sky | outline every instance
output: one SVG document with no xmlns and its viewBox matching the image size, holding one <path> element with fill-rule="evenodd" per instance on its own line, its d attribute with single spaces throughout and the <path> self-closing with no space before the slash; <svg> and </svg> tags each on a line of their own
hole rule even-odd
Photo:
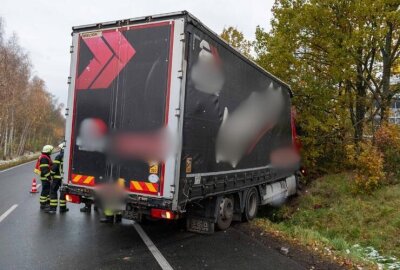
<svg viewBox="0 0 400 270">
<path fill-rule="evenodd" d="M 253 40 L 256 26 L 259 25 L 268 30 L 271 17 L 271 10 L 274 0 L 197 0 L 149 0 L 145 1 L 127 0 L 1 0 L 0 15 L 5 22 L 6 35 L 9 36 L 14 32 L 18 35 L 20 44 L 29 55 L 33 66 L 33 75 L 37 75 L 45 81 L 49 92 L 55 95 L 61 103 L 67 104 L 68 89 L 67 80 L 69 74 L 70 58 L 69 49 L 71 42 L 71 27 L 74 26 L 143 16 L 185 10 L 190 12 L 216 33 L 220 33 L 225 26 L 234 26 L 244 33 L 247 39 Z"/>
</svg>

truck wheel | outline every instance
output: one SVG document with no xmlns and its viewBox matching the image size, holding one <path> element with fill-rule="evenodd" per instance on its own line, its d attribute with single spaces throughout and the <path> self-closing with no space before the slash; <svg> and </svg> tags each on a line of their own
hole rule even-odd
<svg viewBox="0 0 400 270">
<path fill-rule="evenodd" d="M 258 209 L 259 202 L 257 189 L 254 187 L 248 191 L 248 192 L 246 197 L 244 211 L 243 215 L 245 220 L 247 221 L 251 221 L 252 220 L 256 217 Z"/>
<path fill-rule="evenodd" d="M 230 225 L 232 221 L 233 217 L 234 207 L 234 203 L 233 198 L 228 198 L 226 197 L 221 201 L 219 214 L 217 220 L 217 225 L 218 229 L 222 230 L 226 230 Z"/>
</svg>

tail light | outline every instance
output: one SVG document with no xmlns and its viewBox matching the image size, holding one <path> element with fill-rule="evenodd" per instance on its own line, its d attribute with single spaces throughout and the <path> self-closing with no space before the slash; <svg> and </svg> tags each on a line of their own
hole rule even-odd
<svg viewBox="0 0 400 270">
<path fill-rule="evenodd" d="M 172 220 L 170 219 L 175 219 L 175 215 L 172 211 L 160 209 L 156 209 L 154 208 L 152 209 L 151 210 L 151 217 L 156 218 L 160 218 L 167 219 Z"/>
<path fill-rule="evenodd" d="M 75 203 L 79 204 L 81 201 L 80 197 L 76 195 L 68 194 L 66 196 L 66 201 L 70 202 L 71 203 Z"/>
</svg>

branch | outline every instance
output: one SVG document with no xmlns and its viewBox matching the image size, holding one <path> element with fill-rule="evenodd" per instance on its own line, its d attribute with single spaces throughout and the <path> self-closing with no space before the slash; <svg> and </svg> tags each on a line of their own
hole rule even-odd
<svg viewBox="0 0 400 270">
<path fill-rule="evenodd" d="M 396 43 L 390 56 L 391 62 L 392 63 L 393 63 L 395 59 L 399 56 L 400 51 L 398 51 L 400 46 L 400 39 L 399 37 Z"/>
<path fill-rule="evenodd" d="M 369 81 L 363 76 L 362 77 L 364 81 L 367 85 L 372 94 L 373 94 L 374 98 L 378 103 L 379 107 L 381 107 L 380 96 L 379 97 L 378 92 L 380 95 L 380 91 L 379 90 L 377 91 L 371 86 Z"/>
<path fill-rule="evenodd" d="M 367 69 L 368 77 L 373 83 L 376 89 L 376 91 L 380 93 L 380 89 L 381 89 L 383 83 L 381 79 L 379 85 L 376 81 L 373 76 L 372 71 Z M 369 88 L 373 91 L 373 90 L 370 86 Z M 365 80 L 364 76 L 363 77 Z M 369 82 L 368 83 L 369 85 Z"/>
</svg>

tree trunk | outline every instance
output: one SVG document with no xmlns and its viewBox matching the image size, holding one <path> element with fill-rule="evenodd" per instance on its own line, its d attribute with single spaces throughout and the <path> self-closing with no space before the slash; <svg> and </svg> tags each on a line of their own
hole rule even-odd
<svg viewBox="0 0 400 270">
<path fill-rule="evenodd" d="M 393 29 L 393 24 L 388 21 L 388 31 L 385 37 L 385 45 L 381 48 L 382 58 L 382 63 L 383 67 L 382 72 L 382 94 L 381 115 L 380 124 L 387 123 L 389 118 L 391 101 L 392 97 L 390 90 L 390 81 L 392 61 L 391 56 L 392 37 Z"/>
<path fill-rule="evenodd" d="M 355 133 L 355 143 L 357 144 L 363 139 L 364 131 L 364 125 L 366 110 L 366 101 L 365 103 L 366 95 L 366 89 L 363 87 L 359 87 L 361 88 L 357 88 L 356 107 L 356 109 L 355 116 L 356 114 Z"/>
<path fill-rule="evenodd" d="M 4 139 L 4 146 L 3 159 L 6 160 L 8 151 L 7 152 L 8 144 L 8 125 L 6 124 Z"/>
<path fill-rule="evenodd" d="M 355 112 L 354 139 L 356 146 L 363 138 L 365 117 L 366 113 L 366 104 L 367 90 L 367 86 L 364 81 L 363 67 L 361 63 L 357 63 L 357 75 L 355 85 L 356 96 L 355 105 Z M 362 49 L 359 49 L 357 53 L 362 57 Z"/>
<path fill-rule="evenodd" d="M 14 116 L 14 108 L 11 108 L 11 118 L 9 139 L 9 144 L 8 142 L 9 148 L 9 152 L 8 154 L 10 158 L 13 158 L 14 150 L 13 152 L 14 144 L 14 131 L 15 127 L 14 122 L 15 121 Z"/>
<path fill-rule="evenodd" d="M 25 126 L 21 135 L 20 143 L 19 143 L 17 155 L 21 156 L 24 153 L 26 141 L 29 132 L 29 128 L 30 124 L 28 121 L 25 125 Z"/>
</svg>

